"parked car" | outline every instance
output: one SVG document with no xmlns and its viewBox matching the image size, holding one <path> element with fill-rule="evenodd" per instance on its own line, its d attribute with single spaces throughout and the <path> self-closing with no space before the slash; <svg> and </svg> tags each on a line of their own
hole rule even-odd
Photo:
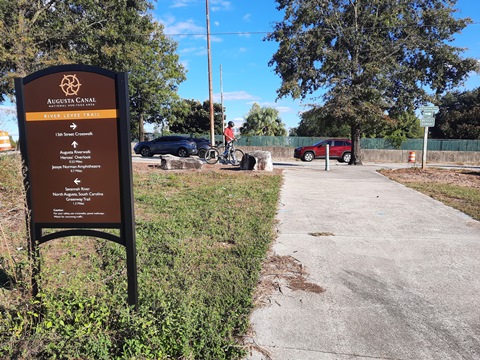
<svg viewBox="0 0 480 360">
<path fill-rule="evenodd" d="M 134 148 L 134 152 L 143 156 L 144 157 L 151 157 L 156 154 L 170 154 L 182 157 L 188 157 L 189 155 L 193 155 L 197 153 L 197 148 L 196 143 L 187 137 L 181 136 L 163 136 L 149 141 L 145 141 L 137 143 Z"/>
<path fill-rule="evenodd" d="M 311 146 L 298 147 L 294 151 L 294 158 L 298 158 L 304 161 L 310 162 L 314 159 L 326 157 L 326 145 L 329 144 L 329 158 L 336 159 L 340 162 L 349 162 L 351 158 L 352 145 L 350 140 L 346 139 L 328 139 L 315 144 Z"/>
<path fill-rule="evenodd" d="M 204 158 L 206 153 L 206 152 L 210 146 L 210 141 L 209 139 L 201 138 L 189 138 L 196 143 L 197 149 L 197 154 L 200 158 Z"/>
</svg>

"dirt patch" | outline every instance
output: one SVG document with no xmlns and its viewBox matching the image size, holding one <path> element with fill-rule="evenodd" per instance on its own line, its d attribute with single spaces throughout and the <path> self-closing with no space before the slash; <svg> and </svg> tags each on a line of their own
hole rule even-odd
<svg viewBox="0 0 480 360">
<path fill-rule="evenodd" d="M 480 171 L 449 169 L 443 169 L 433 168 L 424 170 L 417 168 L 407 168 L 409 169 L 386 170 L 379 170 L 380 173 L 396 181 L 408 183 L 424 182 L 450 184 L 467 187 L 480 188 Z"/>
<path fill-rule="evenodd" d="M 288 288 L 293 291 L 302 291 L 320 294 L 326 290 L 317 284 L 308 281 L 308 274 L 303 264 L 292 256 L 282 256 L 270 254 L 264 262 L 259 282 L 257 286 L 254 298 L 256 305 L 269 304 L 271 301 L 270 296 L 276 292 L 283 293 L 283 288 Z"/>
<path fill-rule="evenodd" d="M 331 236 L 335 236 L 336 235 L 330 232 L 314 232 L 312 233 L 308 233 L 308 235 L 315 237 Z"/>
</svg>

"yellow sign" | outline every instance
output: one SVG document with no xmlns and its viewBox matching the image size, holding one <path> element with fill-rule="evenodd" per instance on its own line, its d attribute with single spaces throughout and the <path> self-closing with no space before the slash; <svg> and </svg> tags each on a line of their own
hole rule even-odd
<svg viewBox="0 0 480 360">
<path fill-rule="evenodd" d="M 113 119 L 118 118 L 118 113 L 117 109 L 108 109 L 104 110 L 95 110 L 87 111 L 89 110 L 75 111 L 61 111 L 39 112 L 26 112 L 26 121 L 44 121 L 67 120 L 80 120 L 103 119 Z"/>
</svg>

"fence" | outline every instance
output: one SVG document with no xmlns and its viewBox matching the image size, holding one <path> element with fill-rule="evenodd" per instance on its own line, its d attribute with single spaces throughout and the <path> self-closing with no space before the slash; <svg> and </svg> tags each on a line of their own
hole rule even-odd
<svg viewBox="0 0 480 360">
<path fill-rule="evenodd" d="M 242 136 L 237 144 L 241 146 L 298 147 L 311 145 L 326 139 L 318 137 L 285 137 L 263 136 Z M 480 140 L 460 140 L 438 139 L 429 139 L 427 143 L 428 150 L 437 151 L 480 151 Z M 396 148 L 385 139 L 361 138 L 361 145 L 362 149 L 394 149 Z M 423 150 L 423 139 L 407 139 L 398 150 Z M 221 140 L 220 136 L 217 140 Z"/>
<path fill-rule="evenodd" d="M 312 145 L 328 138 L 324 137 L 300 137 L 262 136 L 240 136 L 237 146 L 268 147 L 299 147 Z M 480 140 L 436 139 L 428 139 L 427 146 L 427 150 L 436 151 L 469 151 L 476 152 L 480 151 Z M 402 144 L 400 148 L 395 148 L 388 140 L 380 138 L 361 138 L 361 145 L 362 149 L 397 150 L 423 150 L 423 139 L 408 139 Z M 215 135 L 215 141 L 223 142 L 223 135 Z M 202 137 L 209 139 L 209 135 L 205 133 Z"/>
</svg>

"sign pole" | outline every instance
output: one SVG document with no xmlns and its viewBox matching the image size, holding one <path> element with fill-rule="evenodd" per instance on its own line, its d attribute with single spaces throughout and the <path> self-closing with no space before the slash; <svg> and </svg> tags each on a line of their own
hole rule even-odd
<svg viewBox="0 0 480 360">
<path fill-rule="evenodd" d="M 435 115 L 440 109 L 436 106 L 425 106 L 420 108 L 422 117 L 420 119 L 420 126 L 424 128 L 424 139 L 423 143 L 422 162 L 422 170 L 426 170 L 427 152 L 428 130 L 429 127 L 435 126 Z"/>
<path fill-rule="evenodd" d="M 424 130 L 423 148 L 422 157 L 422 170 L 425 170 L 426 168 L 427 154 L 427 150 L 428 132 L 428 127 L 425 127 Z"/>
</svg>

